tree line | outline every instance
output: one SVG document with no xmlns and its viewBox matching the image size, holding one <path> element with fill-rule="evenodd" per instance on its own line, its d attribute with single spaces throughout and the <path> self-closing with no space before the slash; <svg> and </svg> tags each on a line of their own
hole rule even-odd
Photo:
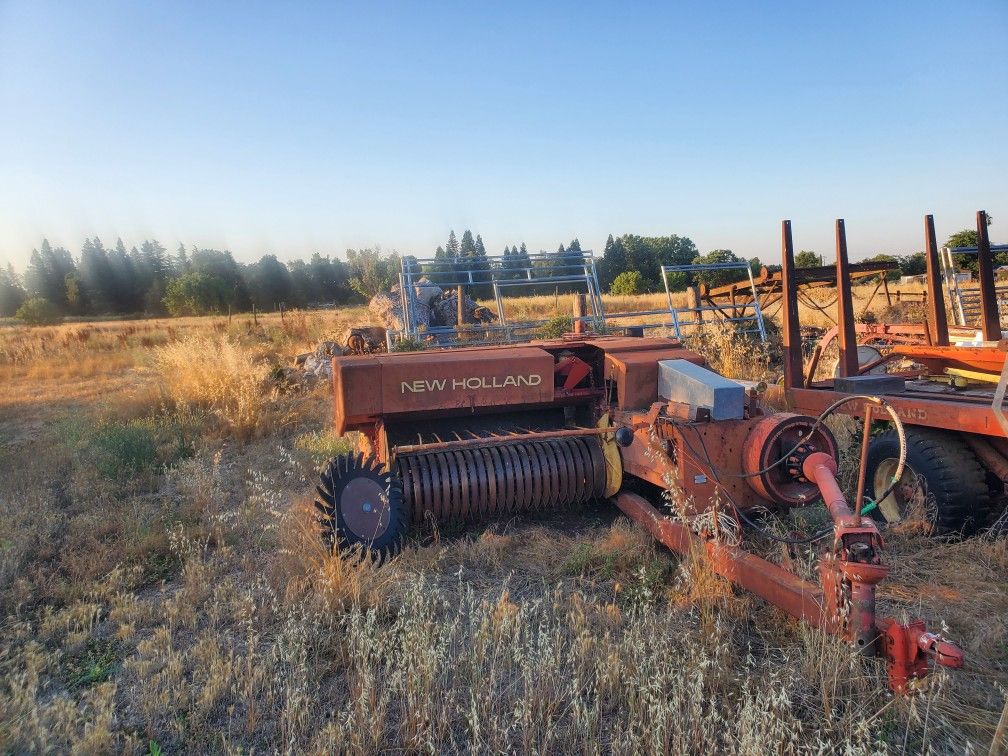
<svg viewBox="0 0 1008 756">
<path fill-rule="evenodd" d="M 12 316 L 27 299 L 43 299 L 57 314 L 78 316 L 119 314 L 190 315 L 258 310 L 347 304 L 366 300 L 376 289 L 390 285 L 398 270 L 398 259 L 377 249 L 347 250 L 346 259 L 317 253 L 308 260 L 295 260 L 285 263 L 270 253 L 251 265 L 237 262 L 229 251 L 182 246 L 172 255 L 157 240 L 146 240 L 128 250 L 121 240 L 108 249 L 98 238 L 86 239 L 77 258 L 63 247 L 53 247 L 45 238 L 39 248 L 33 250 L 23 275 L 18 275 L 11 264 L 0 270 L 0 316 Z"/>
<path fill-rule="evenodd" d="M 374 249 L 347 250 L 345 258 L 314 253 L 309 260 L 282 261 L 270 253 L 254 263 L 238 263 L 228 251 L 180 245 L 173 254 L 152 238 L 128 249 L 120 238 L 113 247 L 105 247 L 99 238 L 86 239 L 76 258 L 64 247 L 53 247 L 46 238 L 33 252 L 22 276 L 10 265 L 0 271 L 0 316 L 13 316 L 27 300 L 42 300 L 55 314 L 81 316 L 115 314 L 188 315 L 245 311 L 344 305 L 365 302 L 380 291 L 388 291 L 398 279 L 400 260 L 398 253 Z M 747 278 L 746 266 L 757 274 L 762 264 L 756 257 L 747 260 L 724 248 L 701 254 L 691 238 L 675 235 L 654 237 L 626 234 L 608 237 L 601 257 L 595 259 L 600 288 L 620 295 L 664 290 L 662 266 L 708 263 L 745 263 L 734 268 L 694 273 L 668 273 L 670 289 L 681 290 L 692 284 L 718 285 Z M 536 274 L 577 275 L 587 260 L 577 237 L 553 252 L 530 253 L 524 242 L 505 245 L 502 253 L 492 261 L 481 236 L 466 229 L 459 239 L 452 230 L 446 242 L 435 250 L 432 260 L 419 268 L 433 279 L 450 280 L 452 271 L 475 271 L 475 281 L 488 281 L 490 268 L 495 266 L 497 280 L 518 282 Z M 919 252 L 907 256 L 877 255 L 870 260 L 892 260 L 898 263 L 902 276 L 924 273 L 924 254 Z M 952 235 L 945 246 L 971 246 L 976 244 L 976 231 L 965 230 Z M 804 249 L 795 255 L 798 268 L 823 265 L 822 256 Z M 545 293 L 541 287 L 512 285 L 507 294 Z M 489 296 L 493 288 L 484 282 L 471 287 L 473 297 Z M 565 291 L 578 288 L 575 283 L 554 287 Z M 999 254 L 997 264 L 1008 264 L 1008 255 Z"/>
</svg>

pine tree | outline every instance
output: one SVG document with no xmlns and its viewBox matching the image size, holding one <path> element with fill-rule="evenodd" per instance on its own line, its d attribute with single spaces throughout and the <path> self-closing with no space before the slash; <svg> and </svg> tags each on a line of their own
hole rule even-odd
<svg viewBox="0 0 1008 756">
<path fill-rule="evenodd" d="M 468 259 L 474 257 L 476 250 L 475 242 L 471 231 L 467 229 L 464 232 L 460 243 L 459 256 L 464 259 Z"/>
<path fill-rule="evenodd" d="M 12 265 L 8 264 L 6 271 L 0 269 L 0 317 L 12 317 L 27 297 L 19 278 Z"/>
<path fill-rule="evenodd" d="M 179 277 L 190 271 L 190 265 L 186 249 L 184 244 L 180 243 L 174 261 L 174 276 Z"/>
<path fill-rule="evenodd" d="M 477 283 L 472 287 L 471 296 L 476 297 L 485 297 L 491 295 L 492 289 L 490 284 L 491 276 L 491 267 L 481 238 L 477 237 L 478 241 L 474 240 L 472 233 L 467 229 L 463 235 L 460 247 L 461 256 L 464 262 L 465 269 L 471 271 L 474 279 Z"/>
<path fill-rule="evenodd" d="M 610 234 L 607 239 L 602 259 L 599 265 L 599 279 L 600 287 L 604 290 L 608 290 L 615 279 L 619 274 L 628 270 L 626 251 L 623 244 L 622 239 L 616 239 Z"/>
<path fill-rule="evenodd" d="M 94 239 L 86 239 L 82 247 L 80 258 L 80 268 L 81 282 L 88 295 L 94 313 L 111 313 L 115 311 L 117 298 L 117 286 L 114 272 L 107 253 L 98 237 Z"/>
<path fill-rule="evenodd" d="M 518 264 L 518 268 L 531 268 L 531 261 L 525 242 L 522 242 L 520 249 L 514 250 Z M 525 278 L 527 275 L 526 271 L 522 270 L 520 275 Z"/>
<path fill-rule="evenodd" d="M 449 258 L 458 258 L 460 255 L 460 246 L 455 234 L 454 230 L 451 230 L 445 249 L 446 255 Z"/>
<path fill-rule="evenodd" d="M 24 287 L 29 297 L 41 297 L 60 310 L 66 311 L 68 307 L 66 292 L 66 276 L 77 272 L 77 268 L 69 252 L 62 247 L 52 248 L 47 239 L 44 239 L 39 250 L 33 250 L 28 267 L 25 272 Z"/>
</svg>

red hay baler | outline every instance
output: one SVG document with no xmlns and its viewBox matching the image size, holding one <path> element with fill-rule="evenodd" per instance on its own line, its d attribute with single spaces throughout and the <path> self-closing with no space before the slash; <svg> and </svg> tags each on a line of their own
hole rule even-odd
<svg viewBox="0 0 1008 756">
<path fill-rule="evenodd" d="M 559 340 L 452 350 L 339 357 L 332 360 L 336 431 L 360 431 L 360 451 L 330 461 L 321 476 L 317 505 L 327 541 L 336 549 L 359 549 L 381 560 L 398 552 L 409 530 L 428 521 L 473 521 L 584 504 L 607 498 L 668 548 L 680 553 L 705 552 L 715 572 L 760 596 L 792 616 L 888 659 L 891 685 L 898 691 L 927 672 L 929 661 L 951 667 L 962 666 L 962 654 L 954 645 L 927 631 L 921 621 L 903 623 L 875 616 L 875 586 L 886 577 L 882 539 L 873 520 L 851 510 L 835 480 L 837 445 L 821 418 L 765 411 L 757 391 L 707 370 L 701 357 L 671 339 L 578 335 Z M 760 528 L 757 512 L 810 505 L 822 498 L 833 521 L 828 530 L 803 540 L 826 543 L 819 560 L 819 584 L 812 583 L 743 549 L 744 527 Z"/>
</svg>

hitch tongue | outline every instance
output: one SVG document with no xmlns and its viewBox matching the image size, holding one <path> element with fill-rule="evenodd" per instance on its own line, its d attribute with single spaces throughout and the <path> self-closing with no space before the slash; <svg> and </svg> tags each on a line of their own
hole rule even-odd
<svg viewBox="0 0 1008 756">
<path fill-rule="evenodd" d="M 917 645 L 919 649 L 933 659 L 936 664 L 950 668 L 957 669 L 962 668 L 964 664 L 964 653 L 958 646 L 935 633 L 923 632 L 917 638 Z"/>
<path fill-rule="evenodd" d="M 929 632 L 923 619 L 914 619 L 905 624 L 897 622 L 894 618 L 887 618 L 879 621 L 879 629 L 884 639 L 884 655 L 888 662 L 889 683 L 893 690 L 899 693 L 907 692 L 909 680 L 921 679 L 927 675 L 929 670 L 928 659 L 933 659 L 935 664 L 951 668 L 961 668 L 964 663 L 964 653 L 958 646 L 935 633 Z"/>
</svg>

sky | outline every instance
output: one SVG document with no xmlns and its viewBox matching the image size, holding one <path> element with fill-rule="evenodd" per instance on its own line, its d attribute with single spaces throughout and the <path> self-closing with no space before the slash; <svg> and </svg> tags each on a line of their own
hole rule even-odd
<svg viewBox="0 0 1008 756">
<path fill-rule="evenodd" d="M 1008 240 L 1008 158 L 1008 1 L 825 3 L 445 3 L 65 2 L 0 0 L 0 263 L 22 268 L 43 236 L 77 254 L 86 236 L 135 244 L 153 236 L 172 250 L 179 244 L 228 249 L 246 263 L 272 252 L 283 260 L 374 246 L 427 256 L 454 230 L 481 233 L 490 254 L 524 240 L 531 249 L 553 249 L 575 237 L 600 253 L 609 234 L 688 235 L 703 252 L 719 247 L 778 263 L 781 218 L 792 219 L 796 246 L 833 256 L 833 219 L 845 217 L 850 254 L 855 259 L 882 251 L 903 255 L 923 247 L 922 215 L 934 213 L 939 239 L 975 223 L 976 209 L 993 215 L 992 240 Z"/>
</svg>

